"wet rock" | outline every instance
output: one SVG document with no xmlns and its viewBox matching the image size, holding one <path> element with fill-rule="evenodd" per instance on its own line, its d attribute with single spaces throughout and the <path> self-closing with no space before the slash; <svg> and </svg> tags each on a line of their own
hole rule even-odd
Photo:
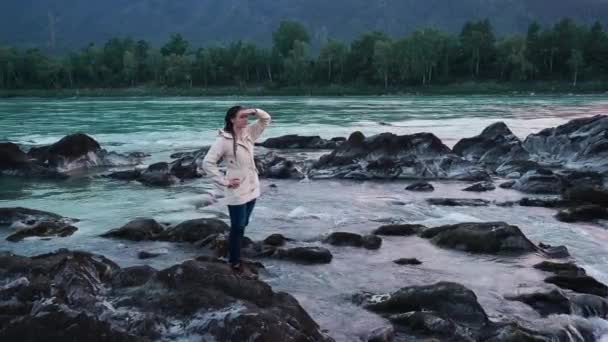
<svg viewBox="0 0 608 342">
<path fill-rule="evenodd" d="M 329 235 L 323 242 L 336 246 L 342 246 L 363 247 L 367 249 L 376 249 L 380 248 L 382 241 L 379 237 L 372 235 L 362 236 L 358 234 L 346 232 L 334 232 Z"/>
<path fill-rule="evenodd" d="M 209 236 L 215 234 L 224 234 L 229 232 L 229 226 L 223 221 L 216 219 L 208 219 L 205 218 L 199 219 L 188 220 L 164 231 L 159 235 L 158 239 L 163 241 L 184 242 L 195 242 L 203 240 Z"/>
<path fill-rule="evenodd" d="M 549 272 L 556 273 L 556 274 L 565 273 L 581 275 L 585 275 L 586 273 L 584 269 L 579 267 L 573 263 L 570 262 L 566 263 L 559 263 L 547 261 L 544 261 L 535 265 L 534 264 L 534 268 Z"/>
<path fill-rule="evenodd" d="M 137 170 L 124 170 L 126 171 L 121 171 L 113 172 L 107 175 L 105 175 L 105 177 L 115 179 L 127 181 L 134 181 L 138 179 L 141 175 L 141 171 Z"/>
<path fill-rule="evenodd" d="M 565 207 L 573 203 L 569 201 L 556 198 L 531 198 L 525 197 L 518 201 L 519 206 L 534 207 L 557 208 Z"/>
<path fill-rule="evenodd" d="M 464 191 L 477 192 L 482 192 L 494 190 L 495 188 L 494 184 L 490 182 L 478 182 L 462 190 Z"/>
<path fill-rule="evenodd" d="M 291 239 L 288 239 L 281 234 L 272 234 L 263 240 L 263 243 L 272 246 L 280 247 L 286 244 L 286 242 L 291 241 Z"/>
<path fill-rule="evenodd" d="M 535 293 L 518 295 L 518 296 L 507 297 L 507 299 L 518 301 L 525 303 L 533 308 L 543 316 L 546 316 L 554 314 L 570 314 L 571 312 L 569 299 L 559 290 L 554 290 L 544 293 Z"/>
<path fill-rule="evenodd" d="M 137 255 L 139 259 L 147 259 L 154 258 L 159 256 L 168 254 L 170 252 L 166 249 L 163 248 L 161 249 L 143 250 L 139 251 Z"/>
<path fill-rule="evenodd" d="M 68 176 L 58 172 L 33 163 L 27 155 L 21 150 L 19 146 L 13 143 L 8 142 L 4 143 L 0 143 L 0 175 L 14 176 L 18 177 L 27 178 L 54 179 L 59 180 L 68 178 Z"/>
<path fill-rule="evenodd" d="M 426 182 L 416 182 L 407 186 L 405 189 L 409 191 L 429 192 L 430 192 L 434 191 L 434 188 L 430 183 Z"/>
<path fill-rule="evenodd" d="M 457 198 L 430 198 L 425 200 L 431 205 L 446 206 L 470 206 L 474 207 L 483 206 L 487 206 L 491 203 L 487 200 L 481 199 Z"/>
<path fill-rule="evenodd" d="M 401 265 L 418 265 L 422 264 L 422 262 L 415 258 L 402 258 L 392 261 L 396 264 Z"/>
<path fill-rule="evenodd" d="M 497 175 L 509 178 L 519 178 L 523 175 L 531 171 L 534 171 L 545 168 L 536 162 L 531 160 L 514 160 L 512 161 L 508 161 L 500 165 L 495 171 Z"/>
<path fill-rule="evenodd" d="M 168 186 L 177 183 L 178 178 L 172 175 L 170 171 L 170 167 L 168 163 L 164 162 L 161 162 L 150 165 L 146 170 L 145 169 L 137 180 L 145 185 L 152 186 Z"/>
<path fill-rule="evenodd" d="M 158 238 L 160 234 L 164 232 L 164 227 L 154 219 L 146 218 L 139 218 L 131 221 L 122 227 L 107 232 L 101 235 L 102 237 L 119 238 L 133 241 L 154 240 Z"/>
<path fill-rule="evenodd" d="M 367 249 L 373 250 L 381 248 L 382 240 L 380 237 L 373 235 L 366 235 L 362 237 L 362 246 Z"/>
<path fill-rule="evenodd" d="M 573 290 L 575 292 L 591 294 L 603 297 L 608 296 L 608 286 L 598 281 L 593 277 L 586 275 L 567 273 L 562 272 L 554 276 L 549 277 L 545 279 L 545 282 L 556 285 L 561 288 Z"/>
<path fill-rule="evenodd" d="M 394 337 L 395 333 L 394 329 L 390 326 L 386 326 L 384 327 L 380 327 L 373 330 L 367 335 L 366 340 L 368 342 L 390 342 L 394 341 Z"/>
<path fill-rule="evenodd" d="M 154 277 L 158 271 L 150 266 L 148 265 L 137 266 L 129 267 L 121 269 L 113 274 L 111 279 L 111 283 L 114 288 L 122 288 L 129 287 L 140 286 L 144 284 Z"/>
<path fill-rule="evenodd" d="M 32 225 L 37 222 L 48 221 L 59 221 L 69 223 L 79 222 L 78 220 L 71 218 L 67 218 L 54 213 L 33 209 L 21 207 L 5 207 L 0 209 L 0 226 L 6 225 L 7 226 L 20 224 L 23 225 Z"/>
<path fill-rule="evenodd" d="M 564 209 L 559 211 L 555 216 L 559 221 L 566 222 L 577 222 L 594 221 L 600 219 L 608 219 L 608 208 L 593 204 L 586 204 L 588 205 L 583 205 Z"/>
<path fill-rule="evenodd" d="M 521 141 L 511 131 L 504 122 L 497 122 L 485 128 L 480 135 L 472 138 L 466 138 L 459 141 L 453 148 L 454 152 L 468 160 L 494 166 L 500 165 L 506 162 L 518 160 L 527 160 L 530 158 L 529 154 L 524 148 Z"/>
<path fill-rule="evenodd" d="M 142 341 L 180 339 L 186 340 L 196 336 L 205 339 L 231 342 L 243 341 L 254 336 L 261 341 L 332 341 L 322 334 L 318 326 L 291 295 L 275 291 L 266 283 L 237 276 L 226 263 L 205 258 L 187 261 L 160 271 L 148 267 L 122 268 L 101 256 L 63 250 L 30 258 L 6 253 L 0 253 L 0 275 L 13 278 L 26 277 L 30 279 L 11 300 L 29 306 L 30 310 L 3 313 L 0 328 L 0 339 L 8 341 L 35 341 L 42 335 L 51 340 L 86 341 Z M 165 329 L 170 325 L 180 326 L 177 330 Z"/>
<path fill-rule="evenodd" d="M 323 139 L 318 136 L 285 135 L 280 137 L 270 138 L 261 143 L 256 143 L 256 145 L 268 148 L 281 149 L 335 149 L 339 144 L 339 142 L 335 140 L 327 140 Z"/>
<path fill-rule="evenodd" d="M 583 203 L 594 204 L 605 207 L 608 207 L 608 190 L 600 187 L 584 186 L 578 186 L 574 187 L 570 187 L 564 190 L 562 194 L 563 199 L 567 201 L 578 203 Z"/>
<path fill-rule="evenodd" d="M 561 245 L 559 246 L 553 246 L 541 243 L 539 243 L 539 247 L 542 252 L 547 256 L 551 258 L 566 258 L 570 257 L 570 254 L 566 246 Z"/>
<path fill-rule="evenodd" d="M 305 178 L 305 168 L 302 164 L 295 161 L 289 160 L 274 153 L 272 152 L 255 158 L 256 166 L 259 172 L 260 177 L 279 179 L 301 179 Z"/>
<path fill-rule="evenodd" d="M 429 133 L 398 136 L 391 133 L 384 133 L 367 138 L 360 132 L 354 132 L 346 142 L 335 149 L 332 153 L 322 156 L 309 173 L 310 178 L 384 179 L 408 178 L 443 179 L 452 179 L 476 181 L 489 179 L 488 173 L 482 168 L 456 155 L 435 136 Z"/>
<path fill-rule="evenodd" d="M 34 236 L 41 237 L 49 237 L 53 236 L 64 237 L 72 235 L 77 229 L 77 228 L 67 223 L 56 220 L 49 220 L 47 221 L 39 221 L 28 227 L 21 228 L 7 237 L 6 240 L 13 242 L 18 242 L 25 238 Z"/>
<path fill-rule="evenodd" d="M 174 161 L 169 164 L 169 170 L 170 174 L 174 176 L 183 181 L 183 180 L 199 178 L 202 176 L 198 171 L 198 165 L 195 158 L 190 156 L 185 156 Z"/>
<path fill-rule="evenodd" d="M 318 247 L 293 247 L 295 248 L 282 249 L 278 249 L 275 256 L 280 259 L 285 259 L 293 261 L 300 263 L 309 264 L 319 264 L 330 263 L 333 257 L 330 251 L 324 248 Z"/>
<path fill-rule="evenodd" d="M 396 236 L 407 236 L 414 235 L 418 234 L 426 229 L 426 227 L 422 225 L 414 224 L 391 224 L 389 225 L 384 225 L 374 230 L 373 234 L 377 235 Z"/>
<path fill-rule="evenodd" d="M 539 160 L 549 162 L 564 164 L 567 168 L 598 172 L 605 175 L 608 170 L 608 138 L 605 133 L 608 128 L 608 116 L 602 115 L 571 120 L 566 124 L 553 128 L 544 129 L 538 133 L 529 135 L 523 143 L 525 148 Z"/>
<path fill-rule="evenodd" d="M 64 137 L 54 144 L 47 146 L 31 148 L 28 152 L 29 157 L 37 160 L 40 164 L 60 170 L 65 170 L 74 169 L 69 165 L 77 161 L 85 167 L 96 166 L 100 164 L 98 153 L 101 152 L 101 147 L 98 142 L 86 134 L 80 133 L 76 133 Z"/>
<path fill-rule="evenodd" d="M 516 181 L 512 188 L 526 193 L 543 194 L 560 194 L 566 183 L 564 181 L 561 176 L 558 175 L 549 170 L 538 170 L 534 171 L 529 171 Z"/>
<path fill-rule="evenodd" d="M 475 253 L 500 254 L 519 254 L 537 251 L 536 246 L 529 240 L 525 236 L 518 227 L 507 224 L 503 222 L 486 222 L 484 223 L 462 223 L 429 228 L 422 232 L 419 236 L 430 239 L 435 244 L 442 247 L 460 250 Z"/>
<path fill-rule="evenodd" d="M 500 184 L 499 187 L 505 189 L 511 189 L 515 183 L 515 181 L 507 181 Z"/>
</svg>

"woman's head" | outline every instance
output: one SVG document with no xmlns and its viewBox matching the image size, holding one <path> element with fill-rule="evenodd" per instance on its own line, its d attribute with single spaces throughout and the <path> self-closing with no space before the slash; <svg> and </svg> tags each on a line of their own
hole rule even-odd
<svg viewBox="0 0 608 342">
<path fill-rule="evenodd" d="M 227 132 L 234 133 L 235 129 L 241 129 L 246 127 L 248 123 L 248 114 L 245 109 L 241 106 L 234 106 L 229 108 L 226 114 L 225 119 L 225 125 L 224 130 Z"/>
</svg>

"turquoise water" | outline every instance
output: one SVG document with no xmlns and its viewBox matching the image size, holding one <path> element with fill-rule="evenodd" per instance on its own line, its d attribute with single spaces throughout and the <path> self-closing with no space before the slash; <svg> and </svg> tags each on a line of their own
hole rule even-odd
<svg viewBox="0 0 608 342">
<path fill-rule="evenodd" d="M 273 122 L 263 137 L 288 134 L 319 135 L 326 138 L 346 136 L 355 131 L 370 135 L 382 132 L 404 134 L 424 131 L 434 133 L 450 147 L 461 138 L 477 135 L 486 125 L 503 120 L 521 138 L 532 132 L 564 123 L 573 118 L 608 113 L 608 96 L 532 96 L 510 97 L 478 96 L 474 97 L 342 97 L 338 98 L 268 97 L 69 99 L 60 100 L 32 99 L 0 100 L 0 140 L 19 143 L 25 148 L 52 143 L 69 133 L 84 132 L 92 136 L 107 150 L 121 152 L 143 151 L 152 154 L 145 162 L 168 160 L 171 153 L 194 150 L 212 142 L 228 107 L 237 104 L 267 109 L 273 116 Z M 556 221 L 551 209 L 514 207 L 462 208 L 442 208 L 425 205 L 424 197 L 480 197 L 502 201 L 522 198 L 519 192 L 501 189 L 481 195 L 459 191 L 466 185 L 460 182 L 437 182 L 433 194 L 414 194 L 403 191 L 408 182 L 381 182 L 262 180 L 264 194 L 258 203 L 247 235 L 257 240 L 276 232 L 301 240 L 314 240 L 332 231 L 369 232 L 387 220 L 422 223 L 430 226 L 447 223 L 502 220 L 519 226 L 532 241 L 567 245 L 576 261 L 601 281 L 608 282 L 608 231 L 600 225 L 567 224 Z M 328 265 L 308 267 L 268 260 L 264 277 L 273 287 L 292 293 L 321 325 L 339 341 L 356 341 L 372 328 L 388 324 L 383 320 L 350 304 L 347 296 L 357 291 L 391 291 L 407 285 L 426 284 L 442 280 L 457 281 L 473 289 L 493 319 L 514 318 L 546 325 L 556 322 L 543 320 L 526 305 L 504 300 L 503 295 L 544 289 L 543 274 L 530 268 L 541 259 L 534 255 L 517 258 L 471 255 L 439 249 L 418 238 L 386 238 L 380 251 L 330 247 L 335 259 Z M 31 182 L 0 178 L 0 206 L 21 206 L 45 210 L 80 219 L 77 232 L 71 237 L 46 240 L 30 239 L 17 243 L 4 241 L 5 232 L 0 232 L 0 249 L 31 255 L 65 247 L 101 253 L 124 265 L 148 263 L 155 267 L 166 267 L 202 252 L 189 245 L 154 242 L 134 243 L 98 238 L 99 234 L 122 225 L 135 217 L 151 217 L 163 222 L 176 222 L 199 217 L 223 217 L 225 210 L 220 204 L 202 207 L 206 192 L 214 189 L 207 180 L 201 179 L 168 188 L 155 188 L 97 177 L 103 170 L 92 170 L 65 182 Z M 170 254 L 144 261 L 137 259 L 137 250 L 166 247 Z M 394 266 L 391 261 L 401 257 L 417 257 L 424 265 L 414 268 Z M 604 323 L 597 323 L 600 330 L 606 328 Z M 271 183 L 278 185 L 276 189 L 268 188 Z"/>
</svg>

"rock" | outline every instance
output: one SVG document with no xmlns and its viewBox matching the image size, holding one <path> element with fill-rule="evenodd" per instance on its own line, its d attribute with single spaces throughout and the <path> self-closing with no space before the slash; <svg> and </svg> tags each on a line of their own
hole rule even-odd
<svg viewBox="0 0 608 342">
<path fill-rule="evenodd" d="M 151 165 L 145 170 L 141 174 L 137 180 L 145 185 L 154 186 L 168 186 L 174 184 L 178 181 L 177 177 L 173 176 L 170 171 L 170 167 L 168 163 L 164 162 L 160 162 Z"/>
<path fill-rule="evenodd" d="M 198 172 L 198 166 L 195 157 L 186 156 L 169 163 L 169 171 L 171 175 L 176 177 L 181 180 L 200 178 L 202 176 Z"/>
<path fill-rule="evenodd" d="M 558 175 L 548 170 L 537 170 L 535 171 L 529 171 L 516 181 L 512 188 L 526 193 L 543 194 L 560 194 L 565 185 L 564 180 Z"/>
<path fill-rule="evenodd" d="M 608 317 L 608 302 L 606 299 L 599 296 L 588 294 L 573 294 L 570 298 L 571 303 L 571 307 L 574 314 L 584 317 L 597 317 L 604 318 Z"/>
<path fill-rule="evenodd" d="M 0 143 L 0 175 L 13 176 L 27 178 L 31 178 L 54 179 L 59 180 L 68 178 L 68 176 L 53 170 L 50 170 L 44 167 L 31 162 L 29 157 L 21 150 L 19 146 L 13 143 L 8 142 L 4 143 Z"/>
<path fill-rule="evenodd" d="M 599 205 L 604 207 L 608 207 L 608 190 L 599 187 L 585 186 L 578 186 L 574 187 L 570 187 L 564 190 L 562 194 L 563 199 L 567 201 L 581 203 L 586 203 Z"/>
<path fill-rule="evenodd" d="M 505 189 L 511 189 L 515 183 L 515 181 L 507 181 L 500 184 L 499 187 Z"/>
<path fill-rule="evenodd" d="M 364 248 L 372 250 L 375 250 L 380 248 L 382 243 L 382 239 L 380 237 L 373 235 L 366 235 L 362 237 L 362 244 Z"/>
<path fill-rule="evenodd" d="M 418 234 L 426 229 L 426 227 L 422 225 L 414 224 L 392 224 L 390 225 L 384 225 L 374 230 L 373 234 L 377 235 L 396 236 L 407 236 L 414 235 Z"/>
<path fill-rule="evenodd" d="M 275 246 L 277 247 L 285 245 L 286 242 L 291 240 L 286 238 L 281 234 L 272 234 L 263 240 L 263 243 L 271 246 Z"/>
<path fill-rule="evenodd" d="M 396 264 L 401 265 L 418 265 L 422 264 L 422 262 L 415 258 L 402 258 L 392 261 Z"/>
<path fill-rule="evenodd" d="M 434 179 L 452 179 L 476 181 L 489 179 L 488 173 L 482 168 L 456 155 L 435 136 L 429 133 L 398 136 L 391 133 L 384 133 L 367 138 L 360 132 L 355 132 L 341 145 L 328 155 L 322 156 L 309 173 L 310 178 L 382 179 L 413 179 L 417 178 Z"/>
<path fill-rule="evenodd" d="M 598 172 L 605 175 L 608 170 L 608 143 L 606 133 L 608 126 L 608 116 L 602 115 L 571 120 L 566 124 L 553 128 L 544 129 L 538 133 L 529 135 L 523 143 L 524 147 L 540 161 L 563 164 L 567 168 Z"/>
<path fill-rule="evenodd" d="M 554 276 L 549 277 L 545 279 L 545 282 L 556 285 L 561 288 L 573 290 L 575 292 L 591 294 L 603 297 L 608 296 L 608 286 L 591 277 L 592 276 L 561 272 Z"/>
<path fill-rule="evenodd" d="M 262 156 L 256 157 L 255 160 L 256 166 L 259 172 L 260 177 L 279 179 L 301 179 L 305 178 L 304 166 L 294 161 L 281 157 L 274 153 L 270 152 Z"/>
<path fill-rule="evenodd" d="M 369 310 L 388 315 L 413 312 L 433 312 L 440 317 L 444 318 L 449 318 L 451 321 L 471 327 L 480 328 L 488 323 L 488 319 L 487 315 L 481 306 L 477 301 L 476 295 L 470 290 L 460 284 L 448 282 L 441 282 L 431 285 L 405 287 L 383 298 L 379 297 L 369 300 L 364 301 L 364 306 Z"/>
<path fill-rule="evenodd" d="M 488 206 L 490 202 L 486 200 L 482 199 L 455 198 L 430 198 L 425 200 L 431 205 L 448 206 L 471 206 L 475 207 L 482 206 Z"/>
<path fill-rule="evenodd" d="M 363 247 L 367 249 L 376 249 L 380 248 L 382 241 L 379 237 L 372 235 L 362 236 L 358 234 L 346 232 L 334 232 L 329 235 L 323 242 L 336 246 L 342 246 Z"/>
<path fill-rule="evenodd" d="M 565 169 L 555 171 L 562 177 L 565 186 L 564 191 L 568 189 L 580 189 L 587 192 L 590 195 L 598 195 L 603 198 L 602 202 L 606 204 L 606 191 L 602 189 L 604 182 L 604 176 L 599 173 L 591 171 L 581 171 Z M 591 188 L 599 190 L 599 193 L 590 193 Z"/>
<path fill-rule="evenodd" d="M 265 141 L 261 143 L 256 143 L 256 145 L 268 148 L 281 149 L 335 149 L 339 144 L 339 142 L 335 140 L 326 140 L 316 136 L 284 135 L 279 137 L 269 138 Z"/>
<path fill-rule="evenodd" d="M 64 137 L 54 144 L 47 146 L 31 148 L 28 152 L 28 156 L 35 159 L 41 164 L 61 171 L 84 167 L 99 166 L 101 162 L 98 155 L 101 151 L 101 147 L 98 142 L 86 134 L 80 133 L 76 133 Z M 70 165 L 76 162 L 76 165 Z"/>
<path fill-rule="evenodd" d="M 406 187 L 405 189 L 409 191 L 432 192 L 433 190 L 434 192 L 434 188 L 430 183 L 426 182 L 415 182 Z"/>
<path fill-rule="evenodd" d="M 507 162 L 518 160 L 527 160 L 530 158 L 529 154 L 524 148 L 521 142 L 503 122 L 497 122 L 485 128 L 480 135 L 472 138 L 466 138 L 459 141 L 453 148 L 454 153 L 462 156 L 466 159 L 470 161 L 478 162 L 489 165 L 497 166 Z"/>
<path fill-rule="evenodd" d="M 565 207 L 572 204 L 572 202 L 554 198 L 531 198 L 525 197 L 518 201 L 519 206 L 534 207 L 557 208 Z"/>
<path fill-rule="evenodd" d="M 300 263 L 307 264 L 319 264 L 330 263 L 333 257 L 329 250 L 319 247 L 293 247 L 295 248 L 283 249 L 278 249 L 276 252 L 276 257 L 293 261 Z"/>
<path fill-rule="evenodd" d="M 256 341 L 332 341 L 321 333 L 319 327 L 292 296 L 281 292 L 274 292 L 268 284 L 258 280 L 245 279 L 235 274 L 226 263 L 204 258 L 189 260 L 160 271 L 144 266 L 122 269 L 102 256 L 63 250 L 30 258 L 6 253 L 0 253 L 0 274 L 11 279 L 25 276 L 32 280 L 22 285 L 17 293 L 6 299 L 23 306 L 27 310 L 4 311 L 0 323 L 0 339 L 4 341 L 36 341 L 42 336 L 50 340 L 83 341 L 118 341 L 187 340 L 196 337 L 200 339 L 232 342 L 243 341 L 255 336 Z M 170 326 L 179 326 L 179 329 L 166 329 Z"/>
<path fill-rule="evenodd" d="M 46 221 L 39 221 L 31 226 L 19 229 L 7 237 L 6 240 L 13 242 L 18 242 L 25 238 L 34 236 L 43 237 L 55 236 L 64 237 L 72 235 L 77 229 L 77 228 L 67 223 L 56 220 L 50 220 Z"/>
<path fill-rule="evenodd" d="M 168 254 L 169 252 L 167 249 L 163 248 L 159 249 L 147 250 L 142 250 L 138 252 L 138 258 L 141 259 L 145 259 L 154 258 L 159 256 Z"/>
<path fill-rule="evenodd" d="M 230 228 L 225 222 L 217 219 L 208 219 L 204 218 L 202 219 L 194 219 L 185 221 L 177 225 L 162 232 L 158 238 L 160 240 L 178 242 L 196 242 L 204 239 L 213 234 L 224 234 L 229 232 Z"/>
<path fill-rule="evenodd" d="M 543 168 L 541 165 L 534 161 L 528 160 L 514 160 L 512 161 L 508 161 L 504 163 L 497 167 L 495 171 L 497 175 L 509 178 L 520 178 L 524 174 L 531 171 L 535 171 Z"/>
<path fill-rule="evenodd" d="M 105 175 L 105 177 L 115 179 L 127 181 L 133 181 L 138 179 L 141 175 L 141 171 L 137 170 L 127 170 L 125 171 L 121 171 L 113 172 L 107 175 Z"/>
<path fill-rule="evenodd" d="M 586 274 L 585 270 L 579 267 L 573 263 L 567 262 L 569 263 L 557 263 L 548 261 L 544 261 L 540 263 L 535 265 L 534 264 L 534 268 L 549 272 L 555 273 L 557 274 L 564 273 L 582 275 Z"/>
<path fill-rule="evenodd" d="M 490 191 L 495 189 L 495 185 L 490 182 L 478 182 L 462 190 L 464 191 L 479 192 L 481 192 Z"/>
<path fill-rule="evenodd" d="M 559 290 L 552 290 L 552 291 L 544 293 L 523 294 L 506 298 L 510 300 L 520 301 L 525 303 L 533 308 L 543 316 L 545 317 L 554 314 L 571 314 L 570 303 L 569 299 Z"/>
<path fill-rule="evenodd" d="M 25 225 L 32 225 L 37 222 L 46 221 L 60 221 L 68 223 L 73 223 L 79 221 L 75 219 L 66 218 L 54 213 L 39 210 L 20 207 L 4 207 L 0 209 L 0 226 L 7 225 L 14 225 L 18 223 Z"/>
<path fill-rule="evenodd" d="M 566 258 L 570 257 L 570 254 L 566 246 L 561 245 L 559 246 L 553 246 L 541 243 L 539 243 L 539 247 L 542 252 L 547 256 L 551 258 Z"/>
<path fill-rule="evenodd" d="M 507 224 L 503 222 L 487 222 L 483 223 L 462 223 L 429 228 L 422 232 L 420 236 L 424 238 L 429 238 L 435 244 L 442 247 L 460 250 L 475 253 L 500 254 L 520 254 L 537 251 L 536 246 L 529 240 L 525 236 L 518 227 Z"/>
<path fill-rule="evenodd" d="M 144 284 L 154 277 L 158 271 L 148 265 L 137 266 L 129 267 L 122 269 L 114 273 L 111 280 L 111 283 L 114 288 L 122 288 L 129 287 L 140 286 Z"/>
<path fill-rule="evenodd" d="M 164 231 L 164 227 L 154 219 L 146 218 L 140 218 L 131 221 L 122 227 L 107 232 L 101 235 L 103 237 L 117 238 L 131 240 L 131 241 L 154 240 L 158 238 Z"/>
<path fill-rule="evenodd" d="M 588 204 L 575 207 L 568 208 L 561 210 L 557 213 L 555 217 L 560 221 L 567 222 L 571 222 L 592 221 L 600 219 L 608 219 L 608 208 L 593 204 Z"/>
<path fill-rule="evenodd" d="M 394 341 L 394 337 L 395 333 L 394 329 L 390 326 L 383 326 L 385 327 L 380 327 L 373 330 L 367 335 L 365 341 L 370 342 L 390 342 Z"/>
</svg>

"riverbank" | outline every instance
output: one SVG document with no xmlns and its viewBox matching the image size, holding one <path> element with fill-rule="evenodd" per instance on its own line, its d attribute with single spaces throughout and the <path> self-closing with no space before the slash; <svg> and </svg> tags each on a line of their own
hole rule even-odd
<svg viewBox="0 0 608 342">
<path fill-rule="evenodd" d="M 393 95 L 400 96 L 423 95 L 519 95 L 542 94 L 599 94 L 608 92 L 608 82 L 593 82 L 581 83 L 574 87 L 571 83 L 557 82 L 542 82 L 528 83 L 466 82 L 455 84 L 408 87 L 390 87 L 386 90 L 382 87 L 341 85 L 321 86 L 286 87 L 251 86 L 245 87 L 170 87 L 143 86 L 126 88 L 97 88 L 63 89 L 0 89 L 0 98 L 25 97 L 59 98 L 80 97 L 120 97 L 143 96 L 185 96 L 189 97 L 204 96 L 346 96 Z"/>
</svg>

